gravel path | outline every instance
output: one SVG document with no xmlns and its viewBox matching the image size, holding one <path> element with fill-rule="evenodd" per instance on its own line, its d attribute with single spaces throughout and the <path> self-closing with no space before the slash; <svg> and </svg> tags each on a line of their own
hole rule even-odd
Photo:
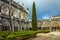
<svg viewBox="0 0 60 40">
<path fill-rule="evenodd" d="M 46 34 L 42 33 L 38 33 L 36 36 L 36 37 L 28 39 L 29 40 L 60 40 L 60 32 L 51 32 Z"/>
</svg>

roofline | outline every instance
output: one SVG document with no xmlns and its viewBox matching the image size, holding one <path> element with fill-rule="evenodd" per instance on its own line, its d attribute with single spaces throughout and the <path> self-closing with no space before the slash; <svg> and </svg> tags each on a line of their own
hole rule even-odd
<svg viewBox="0 0 60 40">
<path fill-rule="evenodd" d="M 12 4 L 11 5 L 20 10 L 26 13 L 29 13 L 27 12 L 28 10 L 26 9 L 21 5 L 13 1 L 12 0 Z M 0 0 L 8 4 L 9 6 L 9 1 L 7 0 Z M 27 10 L 27 11 L 26 11 L 26 10 Z"/>
</svg>

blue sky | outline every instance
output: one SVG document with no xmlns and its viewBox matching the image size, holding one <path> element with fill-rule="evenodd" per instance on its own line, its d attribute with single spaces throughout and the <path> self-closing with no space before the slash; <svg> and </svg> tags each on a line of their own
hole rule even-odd
<svg viewBox="0 0 60 40">
<path fill-rule="evenodd" d="M 60 0 L 23 0 L 19 0 L 19 4 L 21 5 L 24 4 L 24 7 L 27 8 L 28 6 L 29 10 L 29 18 L 31 21 L 32 17 L 32 5 L 33 1 L 35 1 L 36 5 L 36 10 L 37 16 L 37 20 L 40 20 L 42 16 L 43 19 L 47 19 L 51 17 L 51 15 L 57 16 L 55 15 L 60 15 Z M 16 1 L 18 4 L 18 0 L 13 0 Z"/>
</svg>

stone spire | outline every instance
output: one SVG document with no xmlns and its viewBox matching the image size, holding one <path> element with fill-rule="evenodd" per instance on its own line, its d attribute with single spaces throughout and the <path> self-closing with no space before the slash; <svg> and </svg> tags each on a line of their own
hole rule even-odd
<svg viewBox="0 0 60 40">
<path fill-rule="evenodd" d="M 41 22 L 43 20 L 41 16 Z"/>
</svg>

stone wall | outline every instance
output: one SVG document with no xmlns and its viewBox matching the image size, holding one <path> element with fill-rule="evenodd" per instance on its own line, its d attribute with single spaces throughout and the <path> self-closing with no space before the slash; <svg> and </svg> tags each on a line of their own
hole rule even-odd
<svg viewBox="0 0 60 40">
<path fill-rule="evenodd" d="M 2 14 L 0 15 L 1 21 L 0 23 L 3 24 L 3 25 L 2 24 L 0 29 L 3 28 L 3 29 L 7 29 L 7 28 L 5 28 L 6 25 L 7 27 L 11 27 L 9 28 L 10 30 L 14 31 L 14 29 L 15 29 L 15 32 L 17 29 L 18 31 L 21 30 L 22 25 L 24 29 L 25 25 L 27 25 L 27 24 L 25 24 L 25 21 L 26 21 L 26 23 L 27 23 L 28 20 L 28 12 L 26 10 L 24 10 L 24 8 L 22 6 L 17 3 L 13 1 L 11 2 L 11 1 L 6 0 L 4 1 L 4 0 L 2 0 L 0 1 L 1 4 L 0 6 L 1 6 L 0 8 L 2 9 L 0 9 L 1 11 L 0 13 Z M 5 21 L 2 21 L 3 19 L 6 19 Z M 3 24 L 3 22 L 6 24 Z M 10 26 L 7 26 L 9 24 Z M 23 20 L 21 20 L 22 18 Z M 21 21 L 23 22 L 21 23 Z M 4 27 L 3 25 L 5 25 Z M 16 27 L 16 29 L 15 28 Z M 26 21 L 27 20 L 27 21 Z M 23 25 L 24 25 L 24 26 Z M 3 26 L 3 27 L 2 26 Z"/>
</svg>

